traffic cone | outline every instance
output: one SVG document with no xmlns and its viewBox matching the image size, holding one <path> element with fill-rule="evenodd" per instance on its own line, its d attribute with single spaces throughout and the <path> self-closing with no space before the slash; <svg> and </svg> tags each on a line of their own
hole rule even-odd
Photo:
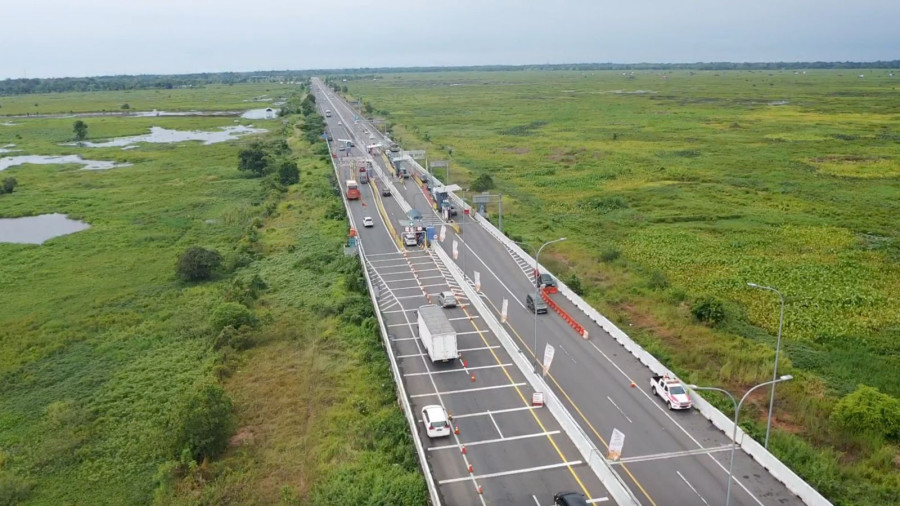
<svg viewBox="0 0 900 506">
<path fill-rule="evenodd" d="M 469 464 L 468 468 L 468 472 L 471 473 L 473 473 L 473 465 L 471 464 Z"/>
<path fill-rule="evenodd" d="M 458 425 L 456 425 L 454 430 L 454 434 L 458 435 L 459 433 L 459 429 Z"/>
<path fill-rule="evenodd" d="M 632 389 L 633 388 L 637 386 L 636 385 L 634 381 L 631 381 L 630 385 Z"/>
<path fill-rule="evenodd" d="M 467 454 L 467 451 L 465 446 L 462 446 L 461 449 L 461 453 L 463 454 Z"/>
<path fill-rule="evenodd" d="M 464 368 L 467 367 L 467 362 L 464 358 L 463 363 Z"/>
<path fill-rule="evenodd" d="M 471 374 L 471 382 L 475 382 L 476 380 L 475 375 L 473 374 Z"/>
<path fill-rule="evenodd" d="M 478 494 L 482 494 L 483 492 L 482 486 L 479 485 L 477 488 L 477 492 Z"/>
</svg>

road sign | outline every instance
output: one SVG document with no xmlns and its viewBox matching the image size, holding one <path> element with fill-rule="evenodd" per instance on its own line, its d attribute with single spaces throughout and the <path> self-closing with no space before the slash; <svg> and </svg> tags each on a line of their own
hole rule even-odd
<svg viewBox="0 0 900 506">
<path fill-rule="evenodd" d="M 426 156 L 426 151 L 424 150 L 410 150 L 406 152 L 409 157 L 415 159 L 424 159 Z"/>
<path fill-rule="evenodd" d="M 614 429 L 611 436 L 608 448 L 608 458 L 611 460 L 618 460 L 621 456 L 622 450 L 624 445 L 625 435 L 617 429 Z"/>
<path fill-rule="evenodd" d="M 546 376 L 548 374 L 550 366 L 555 355 L 555 348 L 548 343 L 545 348 L 543 363 L 543 376 Z"/>
<path fill-rule="evenodd" d="M 473 198 L 473 203 L 480 204 L 485 204 L 490 203 L 491 196 L 489 195 L 474 195 Z"/>
<path fill-rule="evenodd" d="M 431 168 L 446 167 L 448 166 L 449 162 L 445 160 L 435 160 L 437 161 L 432 161 L 428 163 Z"/>
</svg>

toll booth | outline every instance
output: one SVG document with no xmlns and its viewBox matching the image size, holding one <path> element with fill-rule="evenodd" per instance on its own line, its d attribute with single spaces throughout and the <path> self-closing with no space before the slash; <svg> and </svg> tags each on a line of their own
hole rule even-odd
<svg viewBox="0 0 900 506">
<path fill-rule="evenodd" d="M 408 233 L 415 233 L 417 244 L 420 245 L 427 244 L 425 240 L 430 240 L 427 234 L 427 230 L 423 223 L 419 220 L 411 221 L 413 220 L 401 221 L 401 235 Z M 433 227 L 427 227 L 431 229 L 433 235 Z"/>
</svg>

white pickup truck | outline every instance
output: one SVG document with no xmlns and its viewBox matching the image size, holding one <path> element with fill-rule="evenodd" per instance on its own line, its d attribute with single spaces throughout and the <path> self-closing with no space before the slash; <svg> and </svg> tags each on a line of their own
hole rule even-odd
<svg viewBox="0 0 900 506">
<path fill-rule="evenodd" d="M 692 406 L 692 401 L 683 384 L 676 379 L 666 376 L 654 375 L 651 379 L 651 390 L 653 394 L 661 397 L 666 403 L 667 407 L 671 410 L 677 410 L 690 409 Z"/>
</svg>

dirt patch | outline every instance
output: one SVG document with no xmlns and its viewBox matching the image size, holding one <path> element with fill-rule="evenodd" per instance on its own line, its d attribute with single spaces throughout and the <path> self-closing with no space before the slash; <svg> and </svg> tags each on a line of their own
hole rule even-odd
<svg viewBox="0 0 900 506">
<path fill-rule="evenodd" d="M 556 163 L 560 163 L 570 165 L 574 165 L 577 161 L 578 156 L 582 154 L 586 151 L 585 148 L 569 149 L 555 148 L 548 157 L 548 159 Z"/>
<path fill-rule="evenodd" d="M 884 157 L 871 156 L 849 155 L 827 155 L 822 157 L 816 157 L 809 159 L 814 163 L 839 163 L 843 162 L 847 163 L 858 162 L 875 161 L 882 160 Z"/>
<path fill-rule="evenodd" d="M 509 148 L 504 148 L 504 151 L 510 153 L 521 155 L 527 154 L 531 153 L 531 150 L 527 148 L 523 147 L 513 147 Z"/>
<path fill-rule="evenodd" d="M 240 428 L 230 439 L 229 442 L 229 447 L 236 447 L 254 443 L 256 438 L 253 428 L 248 426 Z"/>
</svg>

